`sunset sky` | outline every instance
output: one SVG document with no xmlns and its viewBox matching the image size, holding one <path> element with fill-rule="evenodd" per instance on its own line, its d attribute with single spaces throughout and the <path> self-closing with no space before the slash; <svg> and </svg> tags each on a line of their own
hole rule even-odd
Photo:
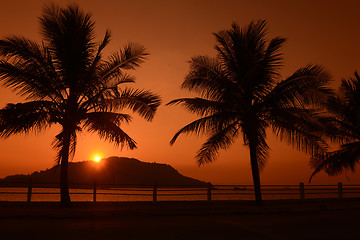
<svg viewBox="0 0 360 240">
<path fill-rule="evenodd" d="M 229 28 L 232 22 L 236 22 L 241 26 L 246 26 L 251 20 L 267 19 L 269 26 L 268 38 L 279 36 L 288 38 L 283 48 L 284 58 L 284 66 L 281 73 L 284 78 L 299 68 L 308 64 L 320 64 L 330 72 L 334 80 L 334 87 L 338 86 L 341 79 L 351 77 L 356 69 L 360 71 L 360 20 L 359 16 L 360 2 L 356 0 L 319 0 L 315 1 L 269 0 L 246 1 L 238 0 L 151 0 L 134 0 L 130 1 L 114 0 L 77 0 L 78 5 L 87 12 L 91 12 L 96 23 L 96 31 L 98 41 L 104 36 L 106 29 L 111 29 L 112 39 L 104 54 L 105 57 L 128 42 L 136 42 L 144 45 L 150 53 L 147 61 L 137 70 L 132 72 L 136 77 L 136 82 L 133 87 L 151 90 L 161 95 L 164 104 L 175 98 L 193 96 L 187 91 L 179 88 L 189 68 L 187 61 L 194 55 L 206 55 L 215 56 L 213 32 Z M 227 151 L 221 151 L 217 162 L 201 167 L 197 167 L 194 157 L 205 138 L 189 135 L 180 137 L 173 147 L 169 145 L 169 141 L 177 130 L 195 118 L 180 107 L 175 106 L 169 107 L 162 104 L 152 122 L 147 122 L 133 114 L 135 120 L 123 128 L 138 142 L 138 150 L 131 150 L 116 148 L 100 139 L 97 134 L 80 133 L 76 154 L 73 161 L 91 160 L 97 155 L 103 157 L 116 156 L 133 157 L 146 162 L 168 163 L 185 175 L 218 184 L 252 184 L 248 149 L 244 146 L 241 138 Z M 55 163 L 55 152 L 51 147 L 52 140 L 59 131 L 59 127 L 54 127 L 40 134 L 20 135 L 0 140 L 0 177 L 20 173 L 25 174 L 52 167 Z M 261 173 L 262 184 L 290 184 L 308 181 L 311 171 L 309 164 L 309 156 L 299 152 L 269 134 L 268 141 L 271 148 L 269 163 Z M 43 4 L 51 1 L 31 0 L 1 1 L 0 16 L 0 38 L 11 35 L 22 35 L 37 41 L 41 40 L 38 21 Z M 350 174 L 331 178 L 321 173 L 313 179 L 313 184 L 336 183 L 340 181 L 348 183 L 347 177 L 354 184 L 360 184 L 360 173 Z M 0 87 L 0 108 L 11 102 L 15 103 L 23 100 L 4 87 Z M 54 1 L 64 6 L 68 1 Z"/>
</svg>

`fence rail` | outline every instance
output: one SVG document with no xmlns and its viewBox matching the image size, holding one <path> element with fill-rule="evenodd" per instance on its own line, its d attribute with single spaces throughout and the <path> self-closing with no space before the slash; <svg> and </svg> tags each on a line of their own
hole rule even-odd
<svg viewBox="0 0 360 240">
<path fill-rule="evenodd" d="M 203 200 L 211 201 L 220 197 L 224 200 L 233 200 L 234 196 L 248 197 L 252 198 L 254 194 L 254 189 L 252 185 L 213 185 L 210 183 L 200 186 L 168 186 L 155 184 L 153 185 L 121 185 L 99 184 L 95 183 L 90 185 L 82 184 L 71 184 L 70 195 L 85 195 L 89 196 L 89 201 L 98 202 L 98 196 L 119 196 L 148 197 L 154 202 L 158 201 L 158 197 L 173 197 L 172 200 L 179 200 L 179 197 L 203 197 Z M 306 185 L 302 182 L 297 185 L 262 185 L 262 194 L 265 196 L 270 196 L 274 199 L 281 199 L 285 196 L 305 200 L 314 196 L 321 196 L 321 198 L 334 198 L 343 199 L 345 194 L 345 198 L 360 197 L 360 185 L 343 185 L 341 182 L 336 185 Z M 59 195 L 59 190 L 57 186 L 53 184 L 35 184 L 30 181 L 27 185 L 16 183 L 0 183 L 0 201 L 12 201 L 1 198 L 2 196 L 21 195 L 26 195 L 26 202 L 31 203 L 35 195 Z M 46 201 L 45 197 L 40 201 Z"/>
</svg>

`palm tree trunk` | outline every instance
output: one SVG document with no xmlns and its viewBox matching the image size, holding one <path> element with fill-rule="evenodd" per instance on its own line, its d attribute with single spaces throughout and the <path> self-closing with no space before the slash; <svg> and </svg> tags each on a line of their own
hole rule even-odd
<svg viewBox="0 0 360 240">
<path fill-rule="evenodd" d="M 61 157 L 60 186 L 60 207 L 70 207 L 71 203 L 70 194 L 69 196 L 68 177 L 68 160 L 69 156 L 70 138 L 70 134 L 66 131 L 64 131 L 64 135 L 63 144 L 61 152 Z"/>
<path fill-rule="evenodd" d="M 262 199 L 261 190 L 260 177 L 258 164 L 257 153 L 257 145 L 250 141 L 249 143 L 250 153 L 250 157 L 252 173 L 255 196 L 256 204 L 257 205 L 259 206 L 262 205 Z"/>
</svg>

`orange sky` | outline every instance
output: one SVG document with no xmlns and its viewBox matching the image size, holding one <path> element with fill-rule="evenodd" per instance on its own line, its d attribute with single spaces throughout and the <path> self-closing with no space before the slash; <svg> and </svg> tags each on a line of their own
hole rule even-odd
<svg viewBox="0 0 360 240">
<path fill-rule="evenodd" d="M 282 74 L 286 77 L 298 68 L 310 63 L 322 65 L 328 69 L 338 84 L 341 78 L 352 76 L 355 69 L 360 70 L 360 25 L 358 13 L 360 6 L 360 2 L 353 0 L 319 0 L 315 1 L 263 0 L 252 1 L 230 0 L 182 0 L 178 1 L 158 0 L 134 0 L 130 1 L 114 0 L 77 0 L 81 8 L 92 13 L 96 23 L 96 31 L 100 40 L 108 27 L 112 32 L 112 40 L 106 53 L 116 50 L 129 41 L 143 44 L 151 53 L 149 59 L 134 73 L 137 79 L 136 87 L 151 90 L 160 94 L 165 103 L 175 98 L 189 96 L 188 92 L 179 88 L 188 70 L 187 62 L 193 55 L 215 55 L 213 47 L 215 43 L 212 33 L 229 27 L 233 20 L 243 26 L 254 20 L 267 18 L 269 25 L 269 37 L 281 36 L 288 38 L 283 49 L 284 57 L 284 66 Z M 193 136 L 181 136 L 173 147 L 169 147 L 169 141 L 176 131 L 194 118 L 179 107 L 167 107 L 162 104 L 152 124 L 136 117 L 132 123 L 124 128 L 138 143 L 138 149 L 133 151 L 117 149 L 101 140 L 96 135 L 80 134 L 74 161 L 91 160 L 97 153 L 104 157 L 113 156 L 133 157 L 143 161 L 165 163 L 172 165 L 182 174 L 217 184 L 247 184 L 252 183 L 248 148 L 244 148 L 241 137 L 227 152 L 221 151 L 217 162 L 198 168 L 193 157 L 204 139 Z M 55 152 L 51 148 L 51 142 L 59 130 L 55 127 L 41 134 L 16 136 L 0 140 L 0 178 L 10 174 L 31 172 L 52 167 L 54 163 Z M 288 184 L 308 181 L 311 171 L 308 164 L 308 155 L 292 150 L 286 143 L 281 143 L 270 135 L 268 139 L 271 149 L 269 163 L 261 174 L 262 184 Z M 0 17 L 0 38 L 11 34 L 22 35 L 40 41 L 38 20 L 43 2 L 39 0 L 14 0 L 1 2 Z M 22 101 L 7 89 L 0 87 L 0 108 L 9 102 L 17 102 Z M 314 184 L 348 182 L 344 176 L 330 178 L 320 173 L 313 181 Z M 353 184 L 360 183 L 360 173 L 347 175 Z M 68 1 L 55 1 L 63 4 Z"/>
</svg>

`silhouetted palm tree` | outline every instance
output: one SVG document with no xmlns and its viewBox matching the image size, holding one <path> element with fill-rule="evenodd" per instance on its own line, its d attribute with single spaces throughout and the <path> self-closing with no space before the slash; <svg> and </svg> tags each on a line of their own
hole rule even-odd
<svg viewBox="0 0 360 240">
<path fill-rule="evenodd" d="M 330 130 L 332 130 L 329 135 L 335 140 L 341 144 L 340 149 L 335 151 L 324 153 L 326 154 L 317 154 L 311 158 L 311 166 L 315 169 L 310 179 L 319 172 L 323 170 L 330 176 L 338 175 L 345 170 L 349 170 L 354 171 L 355 167 L 360 161 L 360 76 L 356 71 L 354 77 L 347 80 L 342 80 L 338 95 L 330 98 L 326 107 L 328 111 L 334 118 L 330 125 Z"/>
<path fill-rule="evenodd" d="M 12 89 L 19 95 L 26 97 L 26 102 L 8 105 L 0 110 L 0 137 L 7 137 L 14 134 L 43 130 L 55 124 L 60 124 L 62 129 L 55 139 L 53 145 L 58 151 L 57 162 L 61 164 L 60 188 L 61 194 L 61 206 L 68 206 L 70 202 L 68 187 L 68 160 L 75 151 L 77 133 L 85 129 L 90 132 L 96 132 L 103 138 L 121 147 L 125 146 L 131 149 L 136 148 L 136 142 L 121 129 L 121 124 L 130 122 L 131 118 L 128 114 L 118 113 L 122 109 L 127 108 L 137 113 L 149 121 L 153 119 L 156 110 L 160 103 L 160 98 L 150 91 L 138 90 L 127 87 L 119 88 L 125 83 L 134 83 L 134 78 L 123 71 L 132 70 L 139 66 L 148 54 L 142 45 L 129 44 L 122 49 L 114 53 L 106 60 L 102 60 L 102 51 L 108 44 L 111 36 L 108 30 L 100 43 L 94 42 L 95 33 L 94 28 L 95 23 L 90 14 L 84 12 L 74 5 L 63 8 L 53 5 L 44 8 L 40 20 L 43 39 L 43 43 L 37 43 L 24 37 L 14 36 L 6 38 L 0 41 L 0 53 L 2 57 L 0 64 L 0 80 L 2 84 Z"/>
<path fill-rule="evenodd" d="M 279 50 L 286 39 L 277 37 L 268 42 L 265 40 L 266 32 L 266 21 L 251 22 L 245 29 L 241 29 L 235 22 L 230 29 L 215 34 L 217 57 L 213 58 L 206 56 L 193 57 L 190 62 L 190 70 L 181 86 L 199 94 L 201 98 L 182 98 L 171 101 L 168 105 L 180 104 L 192 113 L 199 115 L 200 119 L 194 121 L 179 130 L 172 139 L 170 143 L 174 143 L 180 134 L 196 133 L 197 134 L 208 133 L 210 136 L 198 152 L 196 157 L 199 165 L 215 161 L 219 149 L 228 149 L 239 135 L 243 136 L 244 143 L 249 147 L 252 172 L 256 201 L 258 205 L 262 202 L 259 171 L 267 162 L 269 149 L 266 139 L 266 129 L 270 127 L 281 140 L 286 140 L 294 146 L 307 152 L 313 153 L 324 148 L 325 143 L 321 140 L 318 131 L 321 124 L 316 117 L 319 113 L 318 108 L 331 91 L 325 87 L 329 82 L 329 76 L 321 67 L 314 65 L 301 68 L 284 80 L 280 80 L 279 68 L 281 67 L 282 55 Z"/>
</svg>

